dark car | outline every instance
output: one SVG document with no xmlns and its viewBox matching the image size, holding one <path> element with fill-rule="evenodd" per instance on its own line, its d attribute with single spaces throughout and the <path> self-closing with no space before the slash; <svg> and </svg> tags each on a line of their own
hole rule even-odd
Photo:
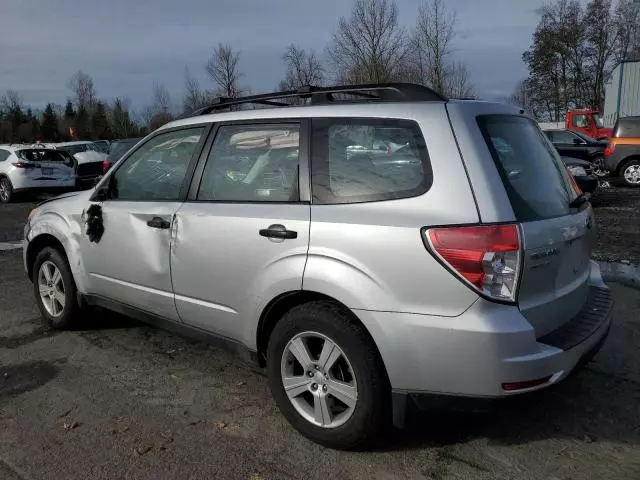
<svg viewBox="0 0 640 480">
<path fill-rule="evenodd" d="M 640 187 L 640 116 L 631 116 L 618 119 L 614 127 L 613 134 L 605 151 L 605 157 L 604 164 L 606 169 L 610 171 L 612 177 L 621 181 L 627 186 L 634 187 Z"/>
<path fill-rule="evenodd" d="M 545 130 L 544 132 L 561 156 L 586 160 L 592 163 L 595 167 L 594 172 L 597 176 L 604 176 L 606 173 L 603 168 L 604 152 L 608 144 L 607 141 L 596 140 L 586 135 L 579 132 L 557 129 L 559 130 Z"/>
<path fill-rule="evenodd" d="M 125 139 L 114 140 L 110 143 L 109 148 L 104 166 L 104 170 L 105 172 L 113 165 L 131 148 L 142 139 L 140 138 L 129 138 Z"/>
<path fill-rule="evenodd" d="M 562 156 L 563 161 L 569 170 L 582 192 L 592 194 L 597 190 L 599 183 L 598 179 L 594 172 L 594 166 L 588 161 L 580 159 Z"/>
</svg>

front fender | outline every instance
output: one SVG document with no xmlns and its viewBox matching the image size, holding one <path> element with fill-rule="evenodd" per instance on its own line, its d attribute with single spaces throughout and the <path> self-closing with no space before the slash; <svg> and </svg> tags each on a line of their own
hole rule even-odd
<svg viewBox="0 0 640 480">
<path fill-rule="evenodd" d="M 26 246 L 25 251 L 25 262 L 28 257 L 29 249 L 33 245 L 35 240 L 43 235 L 50 235 L 60 242 L 65 251 L 78 291 L 83 292 L 87 291 L 87 281 L 82 264 L 82 258 L 80 248 L 80 242 L 82 234 L 82 224 L 81 215 L 69 217 L 63 215 L 56 211 L 46 211 L 33 218 L 29 225 L 25 237 Z M 29 267 L 25 263 L 25 268 Z"/>
</svg>

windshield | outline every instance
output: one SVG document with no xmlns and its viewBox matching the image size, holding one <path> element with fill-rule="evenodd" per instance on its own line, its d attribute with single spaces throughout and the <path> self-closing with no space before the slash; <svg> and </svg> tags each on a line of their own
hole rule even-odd
<svg viewBox="0 0 640 480">
<path fill-rule="evenodd" d="M 596 114 L 594 114 L 593 117 L 593 119 L 595 123 L 598 128 L 604 128 L 603 120 L 601 116 Z"/>
<path fill-rule="evenodd" d="M 71 154 L 72 155 L 82 152 L 87 151 L 87 145 L 85 144 L 75 144 L 77 145 L 73 145 L 59 146 L 58 148 L 67 152 Z"/>
<path fill-rule="evenodd" d="M 94 142 L 88 146 L 88 148 L 97 152 L 103 153 L 107 153 L 108 149 L 108 145 L 106 143 L 100 142 Z"/>
<path fill-rule="evenodd" d="M 489 115 L 478 117 L 478 122 L 501 177 L 516 217 L 520 222 L 535 221 L 570 214 L 569 204 L 578 195 L 571 186 L 567 170 L 554 147 L 531 119 L 512 115 Z"/>
</svg>

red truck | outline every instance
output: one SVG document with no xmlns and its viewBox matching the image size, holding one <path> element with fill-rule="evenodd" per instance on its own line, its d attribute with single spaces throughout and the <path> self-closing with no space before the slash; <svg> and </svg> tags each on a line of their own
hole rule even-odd
<svg viewBox="0 0 640 480">
<path fill-rule="evenodd" d="M 609 139 L 612 135 L 612 128 L 604 128 L 602 118 L 597 110 L 589 109 L 576 109 L 567 111 L 565 118 L 565 122 L 539 123 L 541 129 L 560 129 L 564 128 L 570 130 L 582 133 L 598 140 L 602 140 Z"/>
</svg>

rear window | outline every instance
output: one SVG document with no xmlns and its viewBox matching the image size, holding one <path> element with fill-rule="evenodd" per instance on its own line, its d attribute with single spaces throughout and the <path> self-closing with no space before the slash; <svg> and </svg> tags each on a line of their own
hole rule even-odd
<svg viewBox="0 0 640 480">
<path fill-rule="evenodd" d="M 425 143 L 417 123 L 408 120 L 355 118 L 313 119 L 312 154 L 312 186 L 314 203 L 335 204 L 377 201 L 411 197 L 423 194 L 431 187 L 432 174 Z"/>
<path fill-rule="evenodd" d="M 63 163 L 71 166 L 74 162 L 71 156 L 66 151 L 37 149 L 22 149 L 16 152 L 16 154 L 22 161 L 33 163 Z"/>
<path fill-rule="evenodd" d="M 575 198 L 576 194 L 571 185 L 566 168 L 554 148 L 532 120 L 524 117 L 509 115 L 489 115 L 478 117 L 478 123 L 500 174 L 517 220 L 523 222 L 540 220 L 565 215 L 570 212 L 569 204 Z"/>
<path fill-rule="evenodd" d="M 627 137 L 640 138 L 640 117 L 625 117 L 618 119 L 614 127 L 614 137 L 618 138 L 623 137 Z"/>
</svg>

